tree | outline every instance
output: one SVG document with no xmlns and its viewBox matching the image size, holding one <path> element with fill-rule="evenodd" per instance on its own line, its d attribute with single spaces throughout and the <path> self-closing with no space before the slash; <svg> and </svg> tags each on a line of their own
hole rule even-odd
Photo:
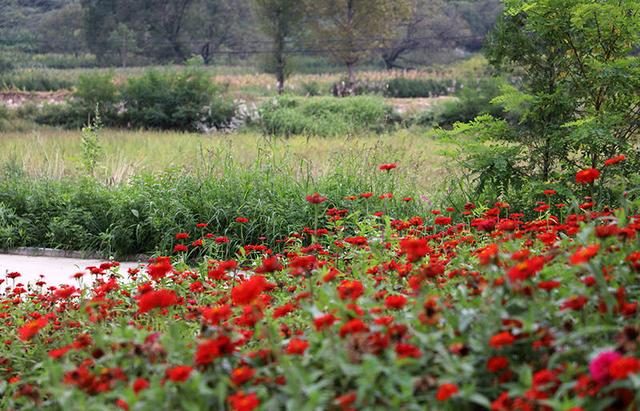
<svg viewBox="0 0 640 411">
<path fill-rule="evenodd" d="M 353 86 L 355 82 L 355 68 L 364 59 L 380 50 L 386 40 L 394 36 L 400 21 L 407 16 L 410 10 L 410 0 L 309 0 L 308 5 L 308 14 L 313 17 L 309 23 L 319 49 L 326 49 L 335 61 L 345 65 L 347 69 L 349 86 Z"/>
<path fill-rule="evenodd" d="M 276 75 L 278 93 L 282 94 L 285 82 L 290 73 L 290 61 L 287 54 L 287 43 L 290 42 L 295 34 L 299 29 L 304 10 L 299 0 L 255 0 L 256 13 L 260 21 L 262 30 L 272 41 L 273 51 L 267 56 L 267 70 L 272 72 Z"/>
<path fill-rule="evenodd" d="M 127 27 L 127 25 L 123 23 L 119 23 L 116 28 L 111 34 L 109 38 L 109 42 L 111 46 L 117 53 L 122 67 L 126 67 L 129 54 L 137 50 L 135 33 Z"/>
<path fill-rule="evenodd" d="M 83 12 L 80 4 L 73 2 L 60 9 L 49 12 L 42 19 L 37 30 L 42 50 L 46 52 L 69 53 L 77 54 L 87 50 L 84 32 L 83 17 Z"/>
<path fill-rule="evenodd" d="M 505 10 L 496 29 L 489 38 L 487 50 L 490 61 L 497 68 L 511 74 L 517 84 L 503 88 L 503 94 L 496 99 L 512 117 L 510 122 L 485 117 L 457 128 L 455 132 L 473 136 L 481 135 L 504 143 L 502 148 L 476 157 L 476 163 L 486 168 L 509 162 L 510 171 L 502 181 L 518 179 L 522 185 L 533 182 L 572 178 L 576 170 L 588 167 L 601 167 L 604 159 L 623 153 L 630 159 L 625 163 L 630 167 L 638 167 L 640 156 L 637 148 L 640 125 L 640 60 L 631 53 L 640 46 L 640 3 L 636 0 L 504 0 Z"/>
<path fill-rule="evenodd" d="M 382 52 L 382 57 L 387 69 L 403 68 L 399 62 L 403 57 L 412 53 L 417 54 L 421 51 L 434 50 L 455 45 L 458 40 L 469 37 L 471 33 L 467 23 L 458 12 L 455 6 L 442 0 L 413 0 L 408 17 L 399 23 L 396 37 L 389 39 L 383 43 Z"/>
<path fill-rule="evenodd" d="M 180 63 L 184 62 L 188 56 L 187 46 L 183 41 L 183 33 L 186 22 L 186 18 L 190 8 L 196 0 L 142 0 L 144 6 L 142 15 L 150 32 L 153 36 L 157 46 L 167 46 L 173 55 L 175 62 Z"/>
</svg>

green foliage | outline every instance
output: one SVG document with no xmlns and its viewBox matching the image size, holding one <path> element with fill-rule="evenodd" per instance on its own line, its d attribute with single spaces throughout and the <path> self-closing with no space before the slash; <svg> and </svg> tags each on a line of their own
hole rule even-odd
<svg viewBox="0 0 640 411">
<path fill-rule="evenodd" d="M 155 129 L 172 129 L 196 131 L 203 125 L 210 127 L 219 127 L 224 125 L 232 118 L 234 110 L 231 104 L 222 102 L 216 87 L 204 71 L 193 69 L 189 69 L 179 72 L 162 72 L 154 70 L 150 70 L 140 77 L 129 79 L 122 91 L 123 100 L 125 107 L 124 119 L 132 126 Z"/>
<path fill-rule="evenodd" d="M 94 176 L 96 167 L 103 153 L 99 140 L 99 133 L 102 127 L 101 121 L 98 109 L 96 109 L 95 117 L 91 123 L 82 129 L 82 140 L 83 157 L 82 161 L 85 169 L 88 175 Z"/>
<path fill-rule="evenodd" d="M 384 103 L 383 99 L 372 97 L 352 97 L 341 99 L 330 97 L 325 97 L 306 99 L 286 96 L 278 98 L 264 104 L 261 109 L 261 126 L 264 134 L 279 136 L 304 135 L 313 136 L 343 136 L 369 132 L 380 133 L 388 129 L 396 119 L 392 108 Z"/>
<path fill-rule="evenodd" d="M 562 181 L 573 182 L 576 171 L 585 168 L 602 168 L 605 159 L 621 154 L 627 155 L 627 165 L 639 162 L 637 148 L 640 125 L 640 60 L 631 52 L 640 46 L 640 5 L 637 1 L 595 2 L 587 0 L 506 0 L 503 17 L 490 39 L 487 51 L 490 62 L 519 80 L 515 85 L 500 87 L 500 94 L 490 99 L 505 110 L 508 121 L 502 134 L 495 136 L 507 150 L 468 151 L 461 156 L 471 172 L 481 177 L 476 181 L 478 189 L 490 188 L 499 195 L 508 193 L 517 200 L 519 188 L 531 187 L 540 182 Z M 600 201 L 611 201 L 617 192 L 606 180 L 581 188 L 583 195 L 597 194 Z M 505 174 L 507 184 L 497 184 L 494 174 L 485 172 L 489 164 L 504 164 L 511 152 L 519 160 L 510 162 L 511 179 Z M 465 137 L 462 141 L 477 137 L 483 130 L 455 127 L 453 133 Z M 616 168 L 611 171 L 622 176 L 623 168 Z M 513 185 L 516 175 L 520 182 Z"/>
<path fill-rule="evenodd" d="M 220 175 L 195 176 L 173 170 L 156 176 L 141 175 L 122 185 L 106 186 L 91 178 L 78 178 L 59 181 L 47 179 L 32 179 L 13 172 L 0 178 L 0 240 L 10 238 L 1 234 L 21 232 L 20 236 L 13 237 L 12 246 L 38 246 L 97 251 L 107 254 L 131 255 L 159 250 L 167 253 L 173 245 L 174 233 L 198 223 L 206 223 L 220 235 L 234 236 L 244 244 L 261 242 L 258 237 L 267 237 L 266 244 L 275 248 L 281 246 L 276 241 L 304 228 L 313 226 L 315 214 L 304 199 L 308 194 L 318 191 L 333 198 L 332 206 L 357 210 L 381 209 L 383 200 L 373 199 L 356 203 L 342 200 L 347 196 L 369 191 L 382 192 L 388 191 L 389 177 L 378 173 L 373 176 L 363 176 L 355 173 L 348 167 L 337 167 L 334 173 L 315 180 L 311 175 L 298 179 L 292 170 L 283 170 L 282 164 L 263 159 L 248 168 L 230 163 Z M 387 210 L 406 217 L 418 214 L 419 205 L 394 199 L 386 202 Z M 234 221 L 237 216 L 247 217 L 249 222 L 241 227 Z M 2 220 L 2 210 L 13 217 Z M 223 250 L 235 250 L 236 242 Z"/>
</svg>

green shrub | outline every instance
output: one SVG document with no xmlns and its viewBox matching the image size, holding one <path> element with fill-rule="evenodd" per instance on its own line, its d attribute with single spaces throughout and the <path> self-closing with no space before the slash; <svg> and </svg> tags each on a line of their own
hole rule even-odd
<svg viewBox="0 0 640 411">
<path fill-rule="evenodd" d="M 231 104 L 223 102 L 216 87 L 204 71 L 195 69 L 189 69 L 178 72 L 162 72 L 151 70 L 140 77 L 129 79 L 122 92 L 125 109 L 124 117 L 131 126 L 136 127 L 158 129 L 173 129 L 195 131 L 199 129 L 201 124 L 208 126 L 220 127 L 229 121 L 233 115 L 234 110 Z"/>
<path fill-rule="evenodd" d="M 413 120 L 417 125 L 430 126 L 437 125 L 443 127 L 448 127 L 457 122 L 468 122 L 481 115 L 488 114 L 498 118 L 504 118 L 503 108 L 490 102 L 501 94 L 500 86 L 505 80 L 493 78 L 486 78 L 473 82 L 467 82 L 464 86 L 460 87 L 456 95 L 457 99 L 446 101 L 423 113 L 422 113 Z"/>
<path fill-rule="evenodd" d="M 342 98 L 326 97 L 305 99 L 286 96 L 274 99 L 261 107 L 261 124 L 263 132 L 268 135 L 287 136 L 295 135 L 330 136 L 351 135 L 357 133 L 368 132 L 381 133 L 388 129 L 394 122 L 398 120 L 391 107 L 385 104 L 382 99 L 371 97 L 354 97 Z"/>
</svg>

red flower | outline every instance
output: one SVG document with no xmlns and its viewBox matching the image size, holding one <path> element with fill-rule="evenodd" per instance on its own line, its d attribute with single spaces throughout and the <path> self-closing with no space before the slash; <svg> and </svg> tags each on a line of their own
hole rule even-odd
<svg viewBox="0 0 640 411">
<path fill-rule="evenodd" d="M 231 353 L 235 350 L 235 346 L 229 337 L 222 335 L 215 339 L 205 341 L 198 345 L 195 356 L 195 361 L 196 365 L 207 365 L 213 362 L 215 359 Z"/>
<path fill-rule="evenodd" d="M 320 331 L 330 327 L 331 326 L 335 323 L 336 319 L 332 314 L 326 314 L 321 316 L 314 319 L 314 324 L 317 330 Z"/>
<path fill-rule="evenodd" d="M 203 309 L 202 312 L 203 321 L 211 325 L 217 326 L 222 322 L 227 320 L 231 317 L 232 313 L 231 307 L 227 304 L 223 304 L 218 306 L 209 308 L 209 307 Z"/>
<path fill-rule="evenodd" d="M 237 223 L 248 223 L 249 220 L 247 218 L 243 217 L 239 217 L 235 218 L 235 220 Z"/>
<path fill-rule="evenodd" d="M 177 233 L 175 236 L 175 238 L 179 240 L 183 239 L 187 239 L 189 238 L 189 234 L 187 233 L 181 232 L 183 233 Z"/>
<path fill-rule="evenodd" d="M 18 329 L 18 333 L 20 340 L 24 341 L 28 341 L 32 339 L 39 331 L 47 325 L 48 321 L 46 318 L 42 317 L 36 320 L 31 321 L 26 324 Z"/>
<path fill-rule="evenodd" d="M 238 285 L 232 289 L 231 294 L 232 300 L 235 305 L 251 305 L 265 289 L 267 289 L 268 284 L 264 276 L 254 276 Z"/>
<path fill-rule="evenodd" d="M 178 252 L 186 252 L 188 251 L 188 247 L 186 245 L 180 244 L 176 244 L 173 249 L 173 251 L 177 253 Z"/>
<path fill-rule="evenodd" d="M 134 392 L 136 395 L 143 390 L 144 390 L 150 387 L 150 383 L 146 379 L 142 378 L 137 378 L 134 382 L 132 387 Z"/>
<path fill-rule="evenodd" d="M 411 344 L 403 343 L 398 343 L 395 348 L 395 351 L 399 358 L 405 358 L 409 357 L 414 358 L 421 358 L 421 352 L 418 347 Z"/>
<path fill-rule="evenodd" d="M 183 382 L 187 380 L 192 372 L 193 368 L 189 366 L 177 366 L 166 370 L 166 376 L 170 381 L 175 382 Z"/>
<path fill-rule="evenodd" d="M 487 363 L 487 369 L 489 372 L 496 373 L 501 370 L 507 368 L 509 365 L 509 359 L 503 356 L 494 356 L 490 358 L 489 359 Z"/>
<path fill-rule="evenodd" d="M 450 217 L 436 217 L 434 221 L 435 224 L 438 225 L 447 225 L 451 224 L 452 220 L 452 218 Z"/>
<path fill-rule="evenodd" d="M 582 170 L 577 173 L 575 179 L 577 184 L 588 184 L 594 182 L 600 175 L 600 171 L 594 168 L 590 168 L 588 169 Z"/>
<path fill-rule="evenodd" d="M 349 321 L 342 325 L 339 331 L 340 337 L 343 337 L 349 334 L 355 334 L 369 331 L 369 329 L 365 323 L 361 319 L 356 318 Z"/>
<path fill-rule="evenodd" d="M 494 348 L 498 349 L 507 346 L 511 345 L 515 342 L 515 338 L 508 332 L 501 332 L 491 337 L 489 341 L 489 345 Z"/>
<path fill-rule="evenodd" d="M 228 401 L 232 411 L 251 411 L 258 407 L 260 403 L 256 393 L 245 394 L 243 391 L 240 391 L 228 397 Z"/>
<path fill-rule="evenodd" d="M 350 281 L 348 280 L 343 280 L 337 288 L 341 299 L 344 300 L 349 299 L 354 301 L 363 294 L 364 288 L 361 282 L 357 280 Z"/>
<path fill-rule="evenodd" d="M 153 280 L 158 281 L 162 278 L 173 269 L 170 261 L 170 257 L 157 257 L 154 262 L 148 265 L 147 270 L 148 274 L 152 277 Z"/>
<path fill-rule="evenodd" d="M 578 265 L 587 262 L 598 253 L 600 246 L 599 244 L 595 244 L 586 247 L 582 247 L 577 250 L 570 258 L 570 263 L 574 265 Z"/>
<path fill-rule="evenodd" d="M 408 262 L 414 262 L 418 261 L 423 257 L 428 254 L 431 250 L 428 245 L 427 239 L 404 238 L 400 242 L 400 248 L 403 253 L 407 255 Z"/>
<path fill-rule="evenodd" d="M 569 298 L 563 302 L 561 306 L 561 310 L 571 309 L 575 311 L 577 311 L 583 308 L 586 303 L 588 302 L 588 298 L 584 296 L 577 296 L 575 297 Z"/>
<path fill-rule="evenodd" d="M 289 354 L 294 355 L 303 355 L 306 350 L 309 346 L 309 344 L 307 341 L 296 338 L 293 338 L 289 343 L 286 348 L 286 352 Z"/>
<path fill-rule="evenodd" d="M 231 373 L 231 379 L 232 383 L 238 386 L 244 384 L 252 379 L 256 372 L 253 368 L 246 366 L 241 366 L 243 367 L 235 368 Z"/>
<path fill-rule="evenodd" d="M 636 358 L 632 357 L 620 357 L 612 362 L 609 367 L 609 375 L 615 379 L 626 379 L 629 375 L 634 374 L 640 373 L 640 360 Z"/>
<path fill-rule="evenodd" d="M 138 301 L 139 313 L 145 313 L 156 308 L 166 308 L 178 304 L 178 297 L 173 290 L 162 289 L 160 290 L 150 291 L 143 294 Z"/>
<path fill-rule="evenodd" d="M 320 204 L 326 201 L 327 201 L 327 197 L 322 196 L 317 192 L 316 192 L 312 195 L 307 195 L 306 197 L 306 201 L 312 204 Z"/>
<path fill-rule="evenodd" d="M 445 384 L 440 385 L 436 395 L 436 399 L 439 401 L 444 401 L 448 400 L 448 399 L 459 391 L 457 386 L 453 384 L 449 383 L 445 383 Z"/>
<path fill-rule="evenodd" d="M 626 160 L 626 159 L 625 155 L 619 155 L 612 158 L 606 160 L 605 159 L 604 166 L 609 166 L 617 164 Z"/>
<path fill-rule="evenodd" d="M 400 309 L 405 306 L 407 302 L 407 298 L 401 295 L 395 295 L 391 296 L 388 296 L 385 300 L 385 306 L 389 309 Z"/>
<path fill-rule="evenodd" d="M 548 189 L 549 190 L 544 190 L 543 194 L 546 196 L 551 196 L 557 194 L 557 192 L 556 190 Z"/>
<path fill-rule="evenodd" d="M 274 309 L 272 317 L 275 319 L 280 318 L 287 315 L 296 309 L 295 305 L 291 303 L 287 303 L 287 304 L 277 307 Z"/>
<path fill-rule="evenodd" d="M 48 356 L 53 359 L 57 359 L 63 356 L 69 351 L 73 348 L 73 345 L 69 345 L 56 349 L 55 349 L 48 352 Z"/>
<path fill-rule="evenodd" d="M 281 265 L 276 256 L 275 256 L 264 259 L 261 266 L 255 269 L 255 273 L 261 274 L 270 273 L 282 270 L 283 268 L 282 263 Z"/>
<path fill-rule="evenodd" d="M 561 283 L 557 281 L 542 281 L 537 284 L 538 288 L 549 292 L 554 289 L 560 287 Z"/>
<path fill-rule="evenodd" d="M 397 168 L 397 163 L 389 163 L 387 164 L 383 164 L 379 166 L 379 169 L 383 171 L 389 171 L 393 169 Z"/>
</svg>

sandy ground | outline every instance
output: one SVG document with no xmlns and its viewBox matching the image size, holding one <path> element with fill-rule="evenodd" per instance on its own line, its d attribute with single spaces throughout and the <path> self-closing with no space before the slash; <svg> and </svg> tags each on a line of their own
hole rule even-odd
<svg viewBox="0 0 640 411">
<path fill-rule="evenodd" d="M 95 260 L 87 260 L 71 258 L 39 257 L 23 256 L 0 254 L 0 280 L 6 278 L 6 274 L 14 272 L 18 272 L 22 275 L 16 279 L 16 283 L 20 282 L 25 283 L 38 281 L 42 278 L 49 285 L 71 284 L 74 285 L 78 283 L 72 277 L 75 273 L 82 272 L 86 273 L 83 281 L 85 285 L 92 277 L 86 267 L 91 266 L 98 266 L 105 261 Z M 138 267 L 140 263 L 126 263 L 122 262 L 120 268 L 120 273 L 126 273 L 127 269 L 133 267 Z M 8 282 L 11 283 L 11 279 L 7 279 Z"/>
</svg>

